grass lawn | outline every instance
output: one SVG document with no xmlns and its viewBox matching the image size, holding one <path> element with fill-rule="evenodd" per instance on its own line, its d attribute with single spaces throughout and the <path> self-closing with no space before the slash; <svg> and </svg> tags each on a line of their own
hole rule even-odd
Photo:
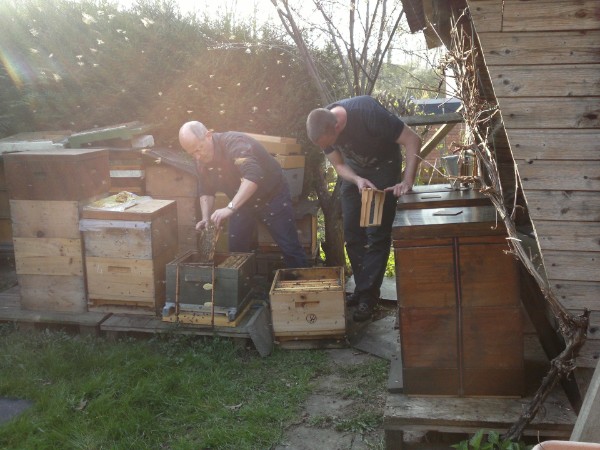
<svg viewBox="0 0 600 450">
<path fill-rule="evenodd" d="M 127 339 L 115 342 L 96 337 L 74 336 L 59 332 L 22 333 L 7 325 L 0 325 L 0 396 L 32 400 L 35 405 L 21 415 L 0 427 L 0 449 L 268 449 L 281 438 L 285 426 L 297 418 L 304 400 L 311 390 L 311 380 L 326 368 L 326 356 L 320 351 L 275 351 L 270 357 L 262 358 L 253 350 L 237 348 L 229 339 L 172 336 L 143 340 Z"/>
</svg>

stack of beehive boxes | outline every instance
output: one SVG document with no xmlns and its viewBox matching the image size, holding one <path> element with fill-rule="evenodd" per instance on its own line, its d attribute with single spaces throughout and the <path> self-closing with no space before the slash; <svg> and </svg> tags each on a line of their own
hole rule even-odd
<svg viewBox="0 0 600 450">
<path fill-rule="evenodd" d="M 303 187 L 305 167 L 305 156 L 300 145 L 295 138 L 252 134 L 247 133 L 258 141 L 275 157 L 281 166 L 285 178 L 288 183 L 296 214 L 296 226 L 301 244 L 306 251 L 309 261 L 314 261 L 317 254 L 317 223 L 316 212 L 307 210 L 306 205 L 298 200 L 301 195 Z M 279 248 L 264 225 L 259 224 L 257 240 L 258 244 L 257 263 L 257 274 L 273 277 L 276 270 L 285 267 L 282 255 Z"/>
<path fill-rule="evenodd" d="M 104 208 L 106 200 L 113 201 L 114 195 L 83 208 L 80 226 L 84 239 L 89 309 L 95 311 L 158 315 L 165 302 L 166 265 L 176 256 L 177 244 L 177 221 L 176 202 L 172 200 L 161 200 L 149 198 L 133 198 L 130 205 L 114 210 Z"/>
<path fill-rule="evenodd" d="M 80 212 L 87 203 L 108 194 L 110 186 L 108 154 L 106 150 L 61 149 L 44 151 L 26 151 L 4 155 L 5 174 L 9 197 L 17 278 L 20 287 L 21 305 L 23 309 L 81 313 L 87 310 L 83 245 L 79 228 Z"/>
<path fill-rule="evenodd" d="M 111 148 L 109 151 L 109 163 L 111 182 L 110 194 L 115 194 L 123 191 L 130 192 L 137 195 L 145 195 L 145 172 L 142 166 L 142 150 L 131 148 Z"/>
</svg>

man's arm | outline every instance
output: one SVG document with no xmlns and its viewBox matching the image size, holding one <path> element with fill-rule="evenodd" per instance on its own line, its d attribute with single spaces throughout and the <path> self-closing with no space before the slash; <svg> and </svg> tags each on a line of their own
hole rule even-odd
<svg viewBox="0 0 600 450">
<path fill-rule="evenodd" d="M 334 150 L 326 155 L 336 171 L 337 174 L 345 180 L 350 182 L 356 185 L 360 191 L 366 188 L 376 189 L 375 185 L 370 181 L 357 175 L 351 167 L 346 164 L 342 155 L 338 150 Z"/>
<path fill-rule="evenodd" d="M 196 225 L 196 230 L 201 230 L 205 228 L 208 224 L 214 205 L 215 197 L 211 195 L 200 195 L 199 199 L 201 214 L 201 219 Z"/>
<path fill-rule="evenodd" d="M 406 164 L 401 183 L 392 186 L 385 189 L 386 192 L 392 192 L 397 197 L 405 194 L 412 190 L 414 184 L 419 163 L 419 156 L 422 141 L 418 134 L 409 127 L 405 125 L 401 133 L 396 142 L 405 147 L 405 158 Z"/>
<path fill-rule="evenodd" d="M 231 201 L 233 204 L 235 209 L 238 209 L 250 199 L 258 189 L 258 186 L 255 182 L 242 178 L 240 186 L 236 194 Z M 222 222 L 228 219 L 235 212 L 227 207 L 215 210 L 210 217 L 216 226 L 220 226 Z"/>
</svg>

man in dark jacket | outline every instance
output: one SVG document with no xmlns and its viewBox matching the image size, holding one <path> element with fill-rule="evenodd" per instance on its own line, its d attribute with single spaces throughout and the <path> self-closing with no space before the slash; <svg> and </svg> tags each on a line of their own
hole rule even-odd
<svg viewBox="0 0 600 450">
<path fill-rule="evenodd" d="M 289 188 L 279 164 L 259 142 L 243 133 L 233 132 L 218 133 L 208 130 L 201 122 L 194 121 L 183 124 L 179 132 L 179 141 L 184 150 L 196 160 L 199 186 L 199 196 L 202 218 L 195 227 L 200 231 L 211 222 L 217 227 L 229 220 L 229 251 L 234 252 L 250 252 L 258 219 L 264 224 L 282 251 L 286 267 L 291 268 L 307 267 L 306 254 L 299 242 Z M 224 192 L 231 200 L 227 207 L 214 210 L 215 192 Z"/>
<path fill-rule="evenodd" d="M 360 96 L 342 100 L 312 111 L 307 118 L 307 132 L 310 140 L 321 148 L 343 181 L 341 190 L 344 231 L 344 236 L 356 286 L 354 294 L 347 299 L 348 306 L 359 305 L 353 316 L 357 322 L 371 318 L 372 309 L 379 297 L 391 246 L 391 231 L 396 209 L 396 198 L 412 190 L 417 170 L 421 139 L 417 134 L 370 96 Z M 361 200 L 361 191 L 368 188 L 386 190 L 381 227 L 360 228 Z M 406 147 L 406 168 L 401 182 L 402 158 L 399 145 Z"/>
</svg>

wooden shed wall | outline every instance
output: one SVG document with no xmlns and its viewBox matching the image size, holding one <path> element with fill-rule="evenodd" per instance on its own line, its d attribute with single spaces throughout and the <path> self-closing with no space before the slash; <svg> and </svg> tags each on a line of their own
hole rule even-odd
<svg viewBox="0 0 600 450">
<path fill-rule="evenodd" d="M 600 4 L 595 0 L 467 0 L 495 96 L 499 105 L 509 146 L 517 166 L 528 208 L 539 242 L 545 267 L 552 289 L 565 306 L 576 313 L 588 307 L 592 311 L 587 341 L 576 363 L 583 367 L 595 367 L 600 354 L 600 61 Z"/>
</svg>

